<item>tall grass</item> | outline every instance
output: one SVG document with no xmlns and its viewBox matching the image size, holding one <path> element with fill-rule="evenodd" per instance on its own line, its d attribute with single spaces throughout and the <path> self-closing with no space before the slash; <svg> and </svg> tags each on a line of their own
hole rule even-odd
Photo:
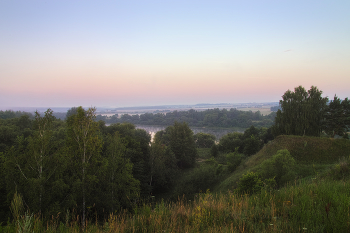
<svg viewBox="0 0 350 233">
<path fill-rule="evenodd" d="M 349 214 L 350 200 L 350 182 L 325 180 L 319 182 L 316 178 L 310 182 L 303 181 L 272 192 L 264 191 L 255 195 L 238 195 L 234 193 L 220 194 L 212 194 L 208 191 L 199 195 L 191 201 L 181 197 L 175 202 L 161 202 L 155 205 L 145 205 L 135 208 L 134 214 L 126 212 L 110 216 L 104 223 L 88 222 L 85 228 L 85 232 L 350 232 L 350 218 Z M 73 218 L 67 225 L 54 219 L 45 225 L 38 217 L 34 217 L 31 229 L 35 232 L 80 232 L 79 218 Z M 12 224 L 2 229 L 6 232 L 15 232 Z"/>
</svg>

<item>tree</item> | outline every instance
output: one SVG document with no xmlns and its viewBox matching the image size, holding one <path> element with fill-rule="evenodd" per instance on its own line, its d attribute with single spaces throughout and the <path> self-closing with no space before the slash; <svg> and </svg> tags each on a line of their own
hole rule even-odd
<svg viewBox="0 0 350 233">
<path fill-rule="evenodd" d="M 346 128 L 345 121 L 345 117 L 341 102 L 341 100 L 335 95 L 333 100 L 331 100 L 328 106 L 324 116 L 325 117 L 324 126 L 325 131 L 327 135 L 330 135 L 333 139 L 335 135 L 340 135 L 341 137 L 344 133 L 344 129 Z"/>
<path fill-rule="evenodd" d="M 181 123 L 175 121 L 174 125 L 168 127 L 164 130 L 160 131 L 156 133 L 154 142 L 158 144 L 163 144 L 169 146 L 171 150 L 175 155 L 177 162 L 178 167 L 182 169 L 192 167 L 195 165 L 195 160 L 197 156 L 197 152 L 195 143 L 193 135 L 193 132 L 185 122 Z"/>
<path fill-rule="evenodd" d="M 200 148 L 211 148 L 215 143 L 216 136 L 206 133 L 201 133 L 201 132 L 194 135 L 194 139 L 197 147 Z"/>
<path fill-rule="evenodd" d="M 255 135 L 251 135 L 250 137 L 245 139 L 243 142 L 244 148 L 243 147 L 243 152 L 244 154 L 249 156 L 254 154 L 258 152 L 261 148 L 262 146 L 262 142 L 257 138 L 253 136 Z"/>
<path fill-rule="evenodd" d="M 232 152 L 234 152 L 238 147 L 239 152 L 242 153 L 243 153 L 243 134 L 238 132 L 232 132 L 234 133 L 229 133 L 223 136 L 220 140 L 218 146 L 219 151 L 227 153 Z"/>
<path fill-rule="evenodd" d="M 29 147 L 28 155 L 30 155 L 25 158 L 26 162 L 27 171 L 31 173 L 23 176 L 28 180 L 31 184 L 30 186 L 36 190 L 38 201 L 36 202 L 38 207 L 38 212 L 42 212 L 42 201 L 44 190 L 44 186 L 53 174 L 56 166 L 53 160 L 53 156 L 55 153 L 54 148 L 54 144 L 52 133 L 52 124 L 55 118 L 51 109 L 49 109 L 45 112 L 45 116 L 43 118 L 36 110 L 35 115 L 35 119 L 33 123 L 35 132 L 34 130 L 33 136 L 29 137 L 28 142 L 29 140 L 28 149 Z"/>
<path fill-rule="evenodd" d="M 289 90 L 285 92 L 280 101 L 280 106 L 282 110 L 278 110 L 276 115 L 275 122 L 273 129 L 275 135 L 285 134 L 286 135 L 299 135 L 316 136 L 320 136 L 322 129 L 322 123 L 323 117 L 328 99 L 327 97 L 323 98 L 322 96 L 322 91 L 318 90 L 316 87 L 312 86 L 308 92 L 301 86 L 295 88 L 293 92 Z"/>
<path fill-rule="evenodd" d="M 345 117 L 345 119 L 346 131 L 345 135 L 343 136 L 346 138 L 348 138 L 348 134 L 347 132 L 349 132 L 350 128 L 350 100 L 347 98 L 345 98 L 342 102 L 342 106 L 344 111 Z"/>
<path fill-rule="evenodd" d="M 85 227 L 86 213 L 86 198 L 88 189 L 92 189 L 94 184 L 98 183 L 98 179 L 94 174 L 96 171 L 99 160 L 100 151 L 102 146 L 102 141 L 99 136 L 98 129 L 98 123 L 94 121 L 96 108 L 91 108 L 84 110 L 81 106 L 76 109 L 76 113 L 67 118 L 67 137 L 66 144 L 68 147 L 69 156 L 72 160 L 72 169 L 75 169 L 76 180 L 73 184 L 81 189 L 78 195 L 80 194 L 82 199 L 82 226 Z"/>
<path fill-rule="evenodd" d="M 293 173 L 296 163 L 294 159 L 286 148 L 285 149 L 277 151 L 277 152 L 273 157 L 269 159 L 264 161 L 261 166 L 263 178 L 275 178 L 277 185 L 280 186 L 284 184 L 284 183 L 293 179 L 295 174 Z"/>
<path fill-rule="evenodd" d="M 104 156 L 105 161 L 104 165 L 99 173 L 99 182 L 98 187 L 93 191 L 98 197 L 94 202 L 99 209 L 99 213 L 102 214 L 104 209 L 109 211 L 109 213 L 114 213 L 116 210 L 130 206 L 130 202 L 139 196 L 140 188 L 140 182 L 133 177 L 132 170 L 133 165 L 130 160 L 126 155 L 126 140 L 120 136 L 118 132 L 116 132 L 112 135 L 108 135 L 105 140 L 106 148 Z"/>
<path fill-rule="evenodd" d="M 170 149 L 170 148 L 164 145 L 161 145 L 157 143 L 151 143 L 150 161 L 149 159 L 150 167 L 150 184 L 152 188 L 152 193 L 154 194 L 163 192 L 167 191 L 171 188 L 174 183 L 175 179 L 177 175 L 177 169 L 178 171 L 176 160 L 174 153 Z"/>
</svg>

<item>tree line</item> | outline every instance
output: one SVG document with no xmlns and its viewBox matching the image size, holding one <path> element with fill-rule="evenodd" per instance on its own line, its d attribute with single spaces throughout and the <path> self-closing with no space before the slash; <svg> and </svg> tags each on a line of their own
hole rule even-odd
<svg viewBox="0 0 350 233">
<path fill-rule="evenodd" d="M 49 108 L 44 114 L 35 112 L 32 120 L 28 115 L 0 120 L 0 175 L 1 179 L 0 188 L 0 222 L 6 222 L 7 218 L 11 216 L 9 207 L 16 192 L 22 195 L 26 207 L 33 213 L 39 213 L 43 216 L 55 216 L 59 213 L 74 212 L 80 216 L 82 222 L 93 215 L 103 218 L 107 217 L 109 213 L 114 213 L 123 209 L 133 209 L 134 205 L 152 196 L 172 191 L 179 176 L 184 170 L 195 167 L 198 155 L 197 148 L 210 148 L 213 156 L 221 152 L 226 153 L 237 151 L 250 155 L 259 150 L 270 134 L 267 129 L 259 129 L 252 126 L 244 133 L 229 134 L 221 139 L 217 145 L 215 136 L 208 134 L 201 133 L 194 135 L 186 122 L 177 122 L 158 132 L 152 142 L 150 134 L 130 123 L 118 123 L 107 126 L 104 121 L 96 121 L 94 108 L 85 109 L 79 107 L 68 110 L 66 120 L 57 119 Z M 230 141 L 233 137 L 236 144 L 233 147 Z M 198 185 L 194 192 L 200 192 Z"/>
<path fill-rule="evenodd" d="M 307 91 L 301 86 L 294 88 L 294 92 L 289 90 L 285 92 L 280 101 L 280 105 L 281 109 L 278 110 L 276 114 L 275 123 L 272 129 L 275 136 L 283 134 L 285 135 L 312 136 L 318 136 L 327 135 L 333 138 L 337 135 L 348 139 L 348 132 L 350 128 L 350 102 L 348 98 L 341 100 L 335 94 L 333 100 L 329 101 L 327 97 L 322 97 L 322 92 L 318 88 L 313 86 Z"/>
<path fill-rule="evenodd" d="M 123 114 L 120 116 L 117 114 L 109 117 L 100 115 L 97 115 L 96 119 L 105 121 L 107 123 L 116 123 L 129 122 L 134 124 L 147 125 L 172 125 L 175 121 L 180 122 L 187 122 L 189 126 L 200 127 L 238 127 L 247 128 L 253 125 L 256 127 L 269 127 L 273 124 L 275 115 L 274 112 L 268 115 L 262 115 L 259 111 L 255 112 L 249 111 L 242 111 L 232 108 L 228 110 L 215 108 L 216 109 L 210 109 L 203 111 L 197 111 L 192 109 L 187 111 L 178 111 L 176 110 L 172 112 L 162 113 L 152 113 L 136 114 L 132 115 L 128 114 Z"/>
</svg>

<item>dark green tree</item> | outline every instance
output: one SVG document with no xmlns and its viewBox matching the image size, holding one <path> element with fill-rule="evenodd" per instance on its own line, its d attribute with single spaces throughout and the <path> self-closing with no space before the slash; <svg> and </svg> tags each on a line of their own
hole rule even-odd
<svg viewBox="0 0 350 233">
<path fill-rule="evenodd" d="M 66 142 L 68 154 L 72 162 L 70 168 L 74 170 L 75 179 L 73 184 L 75 192 L 75 195 L 81 198 L 82 226 L 84 229 L 86 218 L 86 204 L 87 196 L 98 182 L 98 178 L 96 176 L 96 172 L 101 162 L 100 152 L 102 145 L 102 141 L 99 134 L 98 123 L 94 121 L 96 108 L 91 108 L 84 110 L 81 106 L 77 108 L 77 112 L 67 118 L 67 138 Z"/>
<path fill-rule="evenodd" d="M 224 152 L 226 153 L 233 152 L 238 148 L 238 152 L 241 153 L 243 153 L 243 133 L 235 132 L 231 133 L 229 133 L 223 136 L 220 140 L 218 146 L 219 151 Z"/>
<path fill-rule="evenodd" d="M 218 147 L 215 143 L 211 148 L 210 153 L 211 156 L 213 157 L 217 157 L 219 154 Z"/>
<path fill-rule="evenodd" d="M 196 143 L 197 148 L 211 148 L 215 143 L 216 136 L 206 133 L 201 133 L 201 132 L 194 135 L 195 145 Z"/>
<path fill-rule="evenodd" d="M 316 136 L 320 136 L 322 129 L 322 122 L 324 113 L 326 109 L 327 97 L 322 98 L 322 91 L 318 90 L 316 87 L 312 86 L 308 92 L 301 86 L 295 88 L 293 92 L 289 90 L 285 92 L 280 101 L 280 106 L 282 110 L 278 110 L 276 116 L 275 120 L 275 124 L 273 128 L 274 135 L 278 135 L 282 134 L 289 135 L 299 135 Z"/>
<path fill-rule="evenodd" d="M 195 160 L 197 156 L 197 152 L 195 142 L 193 136 L 193 132 L 189 127 L 187 123 L 183 122 L 184 123 L 175 122 L 170 131 L 170 147 L 173 152 L 174 153 L 177 160 L 178 167 L 182 169 L 183 168 L 185 168 L 194 167 L 195 163 Z"/>
<path fill-rule="evenodd" d="M 92 192 L 99 198 L 95 198 L 94 203 L 96 203 L 97 212 L 103 215 L 104 211 L 102 210 L 107 210 L 107 213 L 113 213 L 117 210 L 130 207 L 132 201 L 139 197 L 140 187 L 140 181 L 133 177 L 132 169 L 133 165 L 130 160 L 126 155 L 126 140 L 121 137 L 117 131 L 112 135 L 108 135 L 105 140 L 106 148 L 105 154 L 103 155 L 105 163 L 100 169 L 99 176 L 99 182 L 97 188 Z"/>
<path fill-rule="evenodd" d="M 25 166 L 25 170 L 27 174 L 23 174 L 28 181 L 30 186 L 33 190 L 33 195 L 34 199 L 33 202 L 32 210 L 36 212 L 42 212 L 43 196 L 45 192 L 44 188 L 56 169 L 57 165 L 54 156 L 56 155 L 57 147 L 55 147 L 55 142 L 53 136 L 52 124 L 55 119 L 52 109 L 48 109 L 42 118 L 36 110 L 35 114 L 35 118 L 33 123 L 34 131 L 33 135 L 28 138 L 28 147 L 27 156 L 24 158 L 26 162 Z"/>
<path fill-rule="evenodd" d="M 193 167 L 195 165 L 195 161 L 197 154 L 196 146 L 193 135 L 193 132 L 185 122 L 181 123 L 175 122 L 173 126 L 169 126 L 164 130 L 157 132 L 155 136 L 154 142 L 161 145 L 163 144 L 169 146 L 171 150 L 175 155 L 177 162 L 178 167 L 181 169 Z"/>
<path fill-rule="evenodd" d="M 243 147 L 243 152 L 244 154 L 249 156 L 254 154 L 258 152 L 261 148 L 263 143 L 257 138 L 253 135 L 249 136 L 251 137 L 245 139 L 243 142 L 244 148 Z"/>
<path fill-rule="evenodd" d="M 340 99 L 335 95 L 333 100 L 330 101 L 328 107 L 327 105 L 326 111 L 324 117 L 324 129 L 327 135 L 330 135 L 333 139 L 336 135 L 343 136 L 347 136 L 347 130 L 348 132 L 350 114 L 349 107 L 350 103 L 348 99 L 343 100 L 343 101 Z"/>
<path fill-rule="evenodd" d="M 161 145 L 157 143 L 151 143 L 150 161 L 149 159 L 150 167 L 150 184 L 152 188 L 152 193 L 155 194 L 161 193 L 167 191 L 169 191 L 172 187 L 176 178 L 178 172 L 177 163 L 174 153 L 170 149 L 170 148 L 164 145 Z"/>
</svg>

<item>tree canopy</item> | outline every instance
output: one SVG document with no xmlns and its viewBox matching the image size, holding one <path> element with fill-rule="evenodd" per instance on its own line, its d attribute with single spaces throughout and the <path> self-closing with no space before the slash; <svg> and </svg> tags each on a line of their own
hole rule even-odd
<svg viewBox="0 0 350 233">
<path fill-rule="evenodd" d="M 289 90 L 285 92 L 280 101 L 281 110 L 278 110 L 276 115 L 275 122 L 273 129 L 275 135 L 285 134 L 286 135 L 296 135 L 303 136 L 301 135 L 314 136 L 320 136 L 322 129 L 323 117 L 327 107 L 328 97 L 322 97 L 322 91 L 318 90 L 317 87 L 312 86 L 307 92 L 302 86 L 299 86 L 294 89 L 294 92 Z"/>
<path fill-rule="evenodd" d="M 340 99 L 335 95 L 333 100 L 330 101 L 329 104 L 326 109 L 324 117 L 324 129 L 327 135 L 331 136 L 333 138 L 337 135 L 342 136 L 346 138 L 349 137 L 347 133 L 350 127 L 350 102 L 347 97 L 343 100 Z"/>
</svg>

